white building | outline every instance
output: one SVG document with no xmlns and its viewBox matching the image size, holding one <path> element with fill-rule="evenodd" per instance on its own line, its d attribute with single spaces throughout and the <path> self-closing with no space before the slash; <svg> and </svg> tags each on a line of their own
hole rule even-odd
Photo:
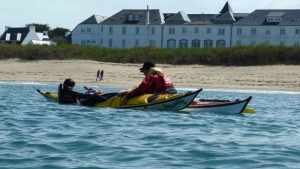
<svg viewBox="0 0 300 169">
<path fill-rule="evenodd" d="M 256 10 L 250 14 L 234 24 L 233 29 L 233 33 L 232 37 L 233 45 L 250 45 L 254 46 L 263 43 L 267 45 L 283 45 L 288 46 L 299 45 L 300 39 L 300 10 Z"/>
<path fill-rule="evenodd" d="M 94 45 L 112 48 L 129 48 L 141 46 L 153 46 L 161 48 L 177 48 L 194 47 L 198 48 L 209 47 L 229 47 L 237 45 L 256 45 L 262 43 L 269 45 L 299 45 L 300 37 L 300 10 L 256 10 L 251 13 L 234 13 L 229 3 L 227 1 L 219 14 L 188 14 L 183 11 L 176 13 L 163 13 L 158 9 L 137 10 L 131 9 L 124 9 L 108 18 L 100 17 L 95 15 L 78 25 L 72 32 L 72 44 L 89 45 Z"/>
<path fill-rule="evenodd" d="M 117 13 L 100 23 L 99 22 L 100 30 L 99 34 L 100 40 L 100 46 L 112 48 L 116 47 L 117 48 L 129 48 L 136 47 L 145 46 L 162 47 L 162 26 L 164 23 L 163 14 L 158 9 L 136 10 L 126 10 L 126 9 Z"/>
<path fill-rule="evenodd" d="M 9 26 L 7 26 L 6 25 L 5 30 L 0 39 L 0 44 L 18 44 L 25 45 L 29 44 L 29 42 L 33 40 L 38 41 L 48 40 L 49 39 L 48 35 L 48 31 L 44 31 L 43 33 L 39 33 L 35 31 L 35 26 L 29 26 L 29 28 L 25 27 L 19 28 L 13 28 Z"/>
<path fill-rule="evenodd" d="M 99 23 L 105 20 L 107 17 L 99 15 L 93 15 L 87 19 L 79 24 L 73 29 L 72 34 L 72 44 L 86 45 L 91 46 L 99 45 Z"/>
</svg>

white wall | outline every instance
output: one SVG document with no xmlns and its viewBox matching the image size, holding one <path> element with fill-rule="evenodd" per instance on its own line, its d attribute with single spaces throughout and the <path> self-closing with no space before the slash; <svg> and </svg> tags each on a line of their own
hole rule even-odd
<svg viewBox="0 0 300 169">
<path fill-rule="evenodd" d="M 99 40 L 101 43 L 101 38 L 103 43 L 99 45 L 105 47 L 109 47 L 109 41 L 111 38 L 112 42 L 112 47 L 121 48 L 123 48 L 122 40 L 126 40 L 125 47 L 126 48 L 132 48 L 136 46 L 136 40 L 140 41 L 139 42 L 139 47 L 149 46 L 150 44 L 150 40 L 155 40 L 155 45 L 158 47 L 162 46 L 161 45 L 161 32 L 162 30 L 161 25 L 149 25 L 149 33 L 147 30 L 147 26 L 145 25 L 99 25 L 99 29 L 100 31 L 99 36 Z M 151 35 L 151 28 L 155 26 L 155 35 Z M 109 27 L 113 27 L 113 32 L 111 35 L 110 32 Z M 123 27 L 127 28 L 126 29 L 126 33 L 124 35 L 123 32 Z M 136 34 L 136 30 L 137 26 L 139 29 L 139 34 Z M 101 27 L 103 27 L 103 31 L 101 31 Z"/>
<path fill-rule="evenodd" d="M 77 25 L 72 32 L 72 44 L 77 44 L 82 45 L 82 43 L 83 39 L 86 43 L 89 40 L 91 44 L 92 41 L 96 41 L 96 45 L 100 44 L 99 43 L 98 39 L 99 33 L 99 29 L 98 31 L 99 26 L 96 24 L 86 24 L 84 25 Z M 87 32 L 87 28 L 89 28 L 92 30 L 89 32 Z M 84 31 L 86 32 L 81 32 L 82 29 L 86 30 Z"/>
<path fill-rule="evenodd" d="M 300 27 L 298 26 L 274 26 L 268 25 L 270 26 L 233 26 L 233 32 L 232 39 L 233 43 L 232 46 L 237 45 L 237 41 L 240 40 L 242 43 L 242 45 L 251 45 L 251 41 L 254 41 L 256 46 L 257 45 L 261 43 L 265 43 L 267 40 L 269 43 L 269 45 L 280 45 L 281 42 L 283 42 L 285 46 L 291 46 L 295 45 L 295 42 L 299 42 L 300 40 L 300 35 L 296 35 L 295 32 L 296 29 L 300 29 Z M 251 35 L 251 28 L 256 28 L 256 35 L 254 36 Z M 280 31 L 281 27 L 285 29 L 285 35 L 283 36 L 280 35 Z M 242 35 L 237 35 L 237 30 L 238 28 L 242 28 Z M 266 29 L 270 29 L 270 34 L 268 37 L 266 34 Z"/>
<path fill-rule="evenodd" d="M 176 40 L 176 48 L 180 47 L 179 46 L 179 40 L 184 39 L 188 40 L 188 47 L 191 47 L 192 43 L 190 42 L 195 39 L 200 40 L 200 47 L 203 48 L 204 46 L 204 41 L 207 40 L 212 40 L 213 42 L 213 47 L 216 47 L 216 44 L 217 40 L 225 40 L 225 46 L 228 47 L 230 46 L 230 32 L 231 26 L 229 25 L 164 25 L 163 28 L 163 33 L 164 31 L 163 38 L 163 47 L 167 47 L 167 40 L 172 39 Z M 218 31 L 220 27 L 225 29 L 225 35 L 218 35 Z M 169 34 L 169 28 L 175 28 L 175 34 Z M 207 35 L 207 28 L 211 28 L 211 33 Z M 183 28 L 186 28 L 186 32 L 185 35 L 182 31 Z M 198 28 L 198 33 L 195 33 L 195 28 Z"/>
</svg>

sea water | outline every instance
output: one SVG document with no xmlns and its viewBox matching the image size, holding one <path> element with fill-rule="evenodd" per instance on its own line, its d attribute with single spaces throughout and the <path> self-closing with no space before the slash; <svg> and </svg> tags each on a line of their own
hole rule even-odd
<svg viewBox="0 0 300 169">
<path fill-rule="evenodd" d="M 79 169 L 102 168 L 216 168 L 222 169 L 249 168 L 300 168 L 300 103 L 300 93 L 294 92 L 241 90 L 221 90 L 205 89 L 196 97 L 206 99 L 244 99 L 250 96 L 254 97 L 247 106 L 256 110 L 256 114 L 229 114 L 208 112 L 204 113 L 172 111 L 140 111 L 128 109 L 124 110 L 108 108 L 99 108 L 65 105 L 49 102 L 38 93 L 36 89 L 52 92 L 56 92 L 58 84 L 10 82 L 0 82 L 0 169 L 65 168 Z M 93 85 L 94 89 L 101 90 L 105 92 L 117 92 L 125 88 L 98 87 Z M 78 91 L 84 92 L 83 86 L 76 86 Z M 178 91 L 182 92 L 195 89 L 185 88 Z"/>
</svg>

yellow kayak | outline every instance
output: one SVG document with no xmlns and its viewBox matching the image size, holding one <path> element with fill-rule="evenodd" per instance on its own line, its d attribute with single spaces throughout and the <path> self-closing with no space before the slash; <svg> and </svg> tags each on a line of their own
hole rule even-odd
<svg viewBox="0 0 300 169">
<path fill-rule="evenodd" d="M 128 100 L 127 104 L 123 105 L 119 105 L 125 96 L 118 96 L 117 93 L 109 93 L 101 94 L 101 96 L 107 98 L 107 101 L 95 104 L 94 107 L 105 108 L 109 107 L 114 108 L 128 109 L 126 108 L 141 110 L 147 109 L 152 110 L 157 110 L 174 111 L 181 110 L 187 107 L 191 104 L 195 98 L 202 90 L 202 89 L 197 90 L 197 91 L 178 94 L 158 94 L 160 95 L 152 94 L 145 94 L 138 96 L 135 97 Z M 42 90 L 37 89 L 38 92 L 45 98 L 49 101 L 52 102 L 58 102 L 58 97 L 57 93 L 53 93 L 41 91 Z"/>
</svg>

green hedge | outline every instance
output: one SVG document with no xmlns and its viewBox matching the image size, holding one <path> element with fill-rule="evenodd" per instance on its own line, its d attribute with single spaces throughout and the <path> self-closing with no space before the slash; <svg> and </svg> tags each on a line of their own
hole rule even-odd
<svg viewBox="0 0 300 169">
<path fill-rule="evenodd" d="M 252 46 L 236 46 L 228 48 L 182 48 L 178 49 L 143 47 L 138 47 L 130 49 L 108 48 L 73 45 L 66 45 L 53 46 L 43 45 L 29 45 L 25 46 L 19 45 L 0 45 L 0 59 L 18 58 L 28 60 L 50 60 L 57 59 L 61 60 L 70 59 L 82 59 L 106 62 L 125 63 L 142 63 L 147 60 L 152 60 L 157 63 L 186 65 L 195 64 L 207 65 L 240 66 L 265 65 L 285 64 L 288 65 L 300 65 L 300 47 L 273 46 L 259 45 L 254 47 Z"/>
</svg>

